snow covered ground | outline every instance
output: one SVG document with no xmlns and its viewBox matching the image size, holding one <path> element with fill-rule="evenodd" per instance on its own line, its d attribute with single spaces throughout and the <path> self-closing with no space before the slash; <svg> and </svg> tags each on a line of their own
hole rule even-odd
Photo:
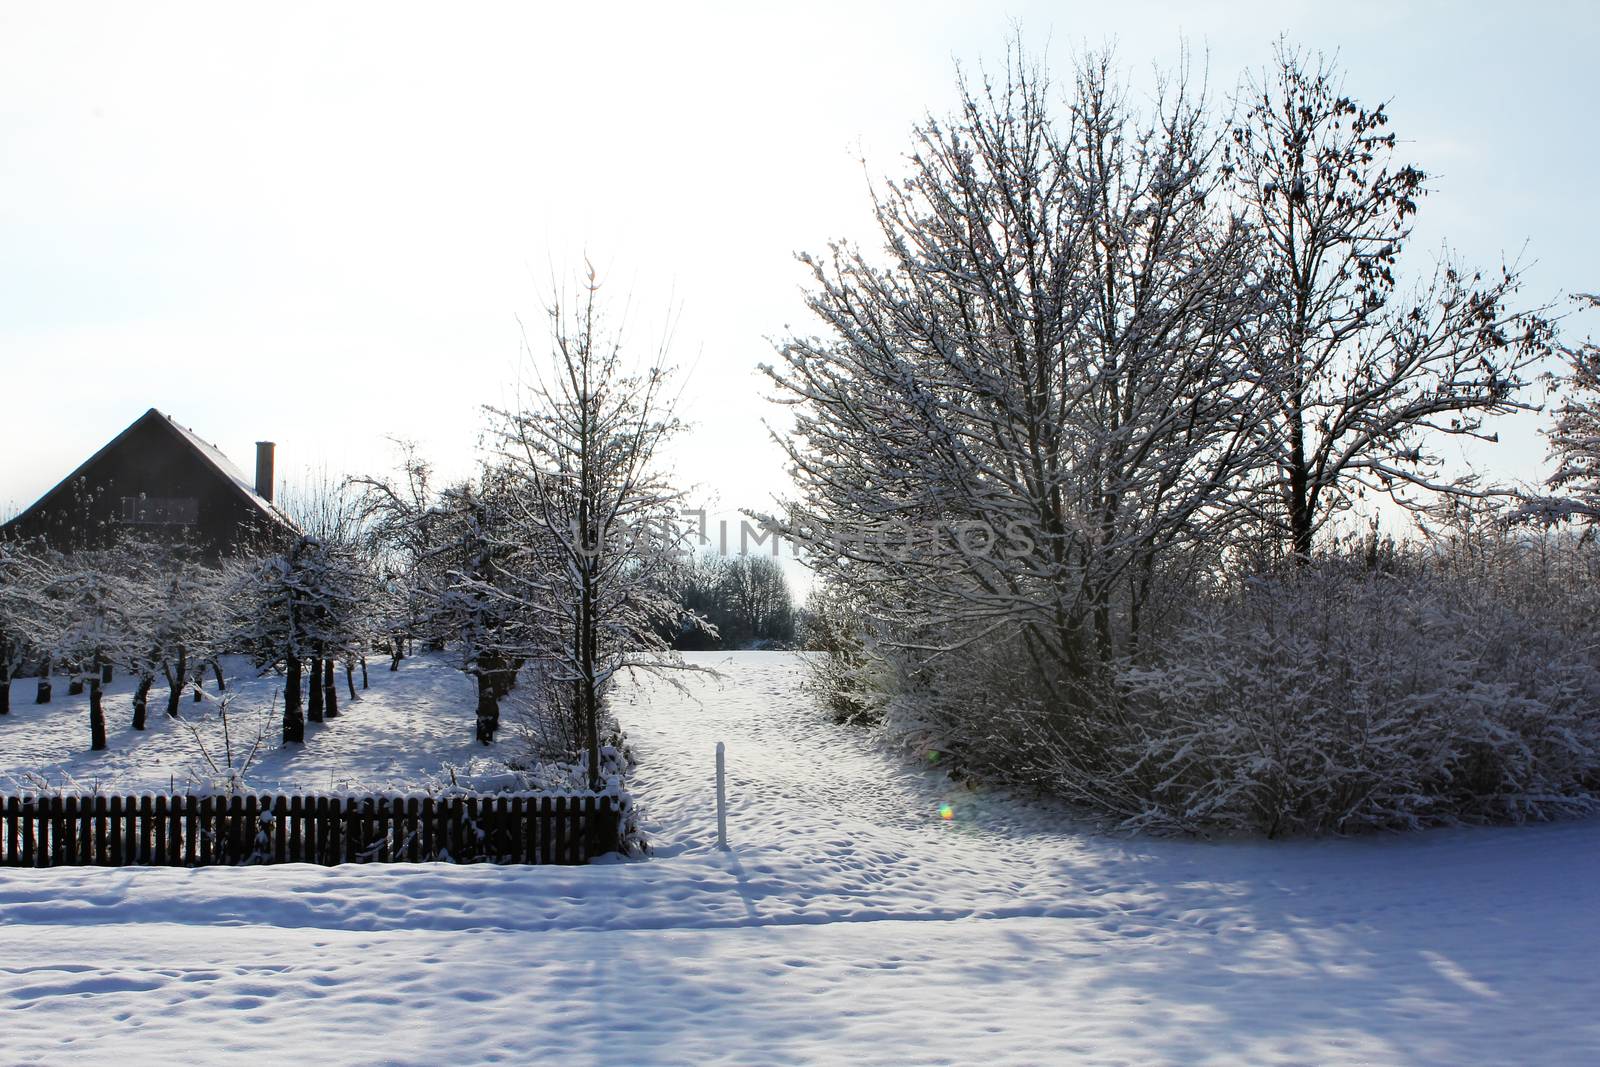
<svg viewBox="0 0 1600 1067">
<path fill-rule="evenodd" d="M 403 788 L 439 774 L 445 765 L 464 766 L 483 752 L 474 740 L 475 685 L 440 656 L 423 656 L 403 661 L 399 672 L 389 673 L 386 657 L 369 663 L 371 686 L 351 702 L 342 670 L 338 675 L 341 716 L 324 724 L 307 723 L 307 745 L 281 748 L 281 677 L 260 678 L 241 656 L 226 659 L 232 742 L 235 751 L 247 749 L 261 728 L 266 738 L 246 778 L 250 785 L 265 791 L 333 792 L 353 788 Z M 211 774 L 191 732 L 165 714 L 168 692 L 163 682 L 150 693 L 147 731 L 130 728 L 133 679 L 119 675 L 107 688 L 103 699 L 109 746 L 103 753 L 90 752 L 86 696 L 66 697 L 64 681 L 56 679 L 52 703 L 35 705 L 33 678 L 13 682 L 13 713 L 0 718 L 0 787 L 15 788 L 12 783 L 24 770 L 57 786 L 69 783 L 110 793 L 166 789 Z M 207 675 L 200 705 L 185 695 L 180 704 L 181 718 L 198 726 L 204 743 L 219 762 L 223 747 L 214 680 Z"/>
<path fill-rule="evenodd" d="M 643 759 L 636 780 L 655 857 L 583 868 L 399 867 L 0 871 L 0 1063 L 209 1063 L 916 1064 L 1201 1063 L 1572 1064 L 1600 1062 L 1593 953 L 1600 942 L 1600 822 L 1319 842 L 1231 843 L 1108 838 L 1016 801 L 969 792 L 875 750 L 864 734 L 828 724 L 796 689 L 802 665 L 789 654 L 700 656 L 723 665 L 724 684 L 702 683 L 699 703 L 648 682 L 620 696 L 619 711 Z M 729 745 L 732 852 L 716 850 L 711 774 L 715 741 Z M 376 674 L 367 716 L 378 722 L 378 702 L 452 683 L 422 665 L 402 680 Z M 0 765 L 13 763 L 17 733 L 0 729 Z M 324 735 L 359 725 L 359 712 Z"/>
</svg>

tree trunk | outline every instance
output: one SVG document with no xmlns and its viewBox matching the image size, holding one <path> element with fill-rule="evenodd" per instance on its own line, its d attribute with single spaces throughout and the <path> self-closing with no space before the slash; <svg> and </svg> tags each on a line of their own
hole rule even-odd
<svg viewBox="0 0 1600 1067">
<path fill-rule="evenodd" d="M 335 661 L 333 657 L 325 657 L 324 662 L 324 674 L 323 679 L 325 716 L 330 719 L 339 716 L 338 700 L 335 670 Z"/>
<path fill-rule="evenodd" d="M 175 718 L 179 717 L 179 705 L 184 681 L 187 676 L 187 652 L 185 646 L 180 645 L 175 668 L 163 662 L 163 670 L 169 685 L 167 711 L 168 717 Z"/>
<path fill-rule="evenodd" d="M 1291 451 L 1288 475 L 1289 498 L 1287 504 L 1291 538 L 1291 550 L 1297 563 L 1303 565 L 1309 563 L 1311 554 L 1313 523 L 1310 477 L 1305 437 L 1302 390 L 1297 389 L 1293 397 L 1294 406 L 1291 418 Z"/>
<path fill-rule="evenodd" d="M 357 694 L 353 676 L 354 672 L 354 664 L 353 660 L 347 657 L 344 662 L 345 672 L 349 697 L 352 701 L 357 700 Z"/>
<path fill-rule="evenodd" d="M 598 728 L 597 702 L 592 678 L 585 678 L 585 722 L 586 726 L 590 785 L 591 789 L 599 790 L 603 784 L 601 779 Z"/>
<path fill-rule="evenodd" d="M 219 659 L 212 660 L 212 667 L 217 685 L 217 690 L 219 694 L 226 692 L 224 672 Z"/>
<path fill-rule="evenodd" d="M 101 751 L 107 748 L 106 726 L 102 703 L 102 685 L 98 671 L 91 673 L 88 684 L 89 692 L 89 708 L 91 735 L 91 751 Z"/>
<path fill-rule="evenodd" d="M 82 695 L 85 691 L 85 680 L 81 674 L 74 674 L 69 681 L 68 692 L 69 696 Z"/>
<path fill-rule="evenodd" d="M 307 717 L 308 721 L 318 723 L 325 722 L 324 707 L 324 688 L 322 682 L 322 659 L 318 657 L 311 657 L 307 677 L 308 694 Z"/>
<path fill-rule="evenodd" d="M 360 658 L 360 662 L 362 678 L 362 683 L 361 687 L 364 691 L 369 688 L 369 682 L 367 658 L 363 652 Z"/>
<path fill-rule="evenodd" d="M 154 677 L 153 673 L 147 671 L 141 674 L 138 685 L 133 696 L 133 706 L 132 729 L 143 732 L 147 726 L 147 712 L 148 694 L 153 685 Z"/>
<path fill-rule="evenodd" d="M 594 560 L 592 556 L 583 562 L 583 581 L 581 591 L 579 623 L 581 679 L 584 722 L 588 752 L 588 764 L 590 788 L 597 790 L 601 787 L 598 736 L 597 692 L 595 670 L 598 653 L 596 608 L 595 604 L 597 577 L 594 572 Z M 598 548 L 598 538 L 591 539 L 587 533 L 587 498 L 581 504 L 585 534 L 585 546 Z"/>
<path fill-rule="evenodd" d="M 193 698 L 193 702 L 198 703 L 202 701 L 203 697 L 202 683 L 203 679 L 203 668 L 196 672 L 192 678 Z"/>
<path fill-rule="evenodd" d="M 0 681 L 0 715 L 9 714 L 10 708 L 10 692 L 11 680 L 9 675 L 4 679 Z"/>
<path fill-rule="evenodd" d="M 291 653 L 287 660 L 284 692 L 283 737 L 284 743 L 303 743 L 304 737 L 305 720 L 302 713 L 301 690 L 301 663 L 297 655 Z"/>
<path fill-rule="evenodd" d="M 51 669 L 51 658 L 46 657 L 39 668 L 37 677 L 38 678 L 35 704 L 47 704 L 52 700 Z"/>
<path fill-rule="evenodd" d="M 405 645 L 404 636 L 396 635 L 392 638 L 391 651 L 391 659 L 389 671 L 397 671 L 405 653 Z"/>
<path fill-rule="evenodd" d="M 488 672 L 481 670 L 477 673 L 478 693 L 478 703 L 476 713 L 476 740 L 486 745 L 492 743 L 499 724 L 499 709 L 493 681 Z"/>
<path fill-rule="evenodd" d="M 114 665 L 110 663 L 102 664 L 101 671 L 101 680 L 103 684 L 109 684 L 113 682 L 114 678 Z"/>
</svg>

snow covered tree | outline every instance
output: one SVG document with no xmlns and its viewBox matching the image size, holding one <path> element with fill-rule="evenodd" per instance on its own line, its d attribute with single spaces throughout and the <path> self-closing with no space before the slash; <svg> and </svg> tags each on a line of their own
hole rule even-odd
<svg viewBox="0 0 1600 1067">
<path fill-rule="evenodd" d="M 505 558 L 518 547 L 518 535 L 511 529 L 509 490 L 513 477 L 504 467 L 485 467 L 478 479 L 449 487 L 421 519 L 430 525 L 430 546 L 424 549 L 411 574 L 418 596 L 420 630 L 441 646 L 455 641 L 461 670 L 474 680 L 477 691 L 474 734 L 480 743 L 491 744 L 500 726 L 499 700 L 514 687 L 517 668 L 535 649 L 527 615 L 506 588 Z"/>
<path fill-rule="evenodd" d="M 50 624 L 54 609 L 47 592 L 53 579 L 52 568 L 46 553 L 26 544 L 0 538 L 0 715 L 10 713 L 10 683 L 24 668 L 30 657 L 37 658 L 49 643 Z"/>
<path fill-rule="evenodd" d="M 570 306 L 558 297 L 549 307 L 550 357 L 532 361 L 529 386 L 516 410 L 490 408 L 496 452 L 515 477 L 509 484 L 509 534 L 491 535 L 507 550 L 497 585 L 484 590 L 505 597 L 530 624 L 544 679 L 570 693 L 570 707 L 586 744 L 591 785 L 600 786 L 599 722 L 602 700 L 613 678 L 625 668 L 659 672 L 684 666 L 658 630 L 661 622 L 677 619 L 681 606 L 669 594 L 665 575 L 680 554 L 683 539 L 677 525 L 682 496 L 660 473 L 661 447 L 681 426 L 672 411 L 664 347 L 644 369 L 632 371 L 620 331 L 605 320 L 592 269 L 578 299 Z"/>
<path fill-rule="evenodd" d="M 355 658 L 365 662 L 373 602 L 379 595 L 379 585 L 367 552 L 372 543 L 354 487 L 348 482 L 335 482 L 325 471 L 286 491 L 282 507 L 299 528 L 316 542 L 316 549 L 304 556 L 305 582 L 314 595 L 305 619 L 313 654 L 309 665 L 310 683 L 307 713 L 311 722 L 339 716 L 335 666 L 342 660 L 349 678 Z"/>
<path fill-rule="evenodd" d="M 53 658 L 68 665 L 88 691 L 91 750 L 100 751 L 108 747 L 103 702 L 103 668 L 126 659 L 125 644 L 137 637 L 128 617 L 126 591 L 114 553 L 102 550 L 85 550 L 69 556 L 49 588 L 60 609 L 61 627 L 53 636 Z"/>
<path fill-rule="evenodd" d="M 234 564 L 228 582 L 230 615 L 227 627 L 231 643 L 248 651 L 260 670 L 284 670 L 283 742 L 302 743 L 308 712 L 316 722 L 325 715 L 326 689 L 331 686 L 329 671 L 323 666 L 329 655 L 360 639 L 359 615 L 363 606 L 364 579 L 359 561 L 350 553 L 303 534 L 282 554 Z M 301 686 L 304 680 L 315 703 L 308 706 Z M 314 675 L 306 678 L 307 661 L 318 665 Z"/>
<path fill-rule="evenodd" d="M 1315 535 L 1360 492 L 1382 493 L 1412 506 L 1435 493 L 1471 492 L 1471 482 L 1441 478 L 1439 457 L 1427 450 L 1438 434 L 1491 439 L 1484 417 L 1528 407 L 1519 397 L 1527 369 L 1549 351 L 1550 325 L 1539 312 L 1513 309 L 1517 272 L 1470 273 L 1445 262 L 1411 291 L 1402 291 L 1396 272 L 1427 182 L 1423 170 L 1395 159 L 1396 142 L 1385 106 L 1366 107 L 1344 94 L 1339 73 L 1328 61 L 1279 43 L 1271 73 L 1248 83 L 1227 151 L 1233 189 L 1262 238 L 1266 273 L 1273 296 L 1271 319 L 1259 335 L 1259 376 L 1270 396 L 1263 438 L 1273 452 L 1269 478 L 1279 501 L 1285 547 L 1301 560 L 1309 558 Z"/>
<path fill-rule="evenodd" d="M 142 621 L 155 662 L 168 684 L 166 714 L 175 719 L 179 713 L 179 702 L 187 685 L 200 683 L 196 680 L 209 664 L 217 671 L 221 686 L 220 668 L 215 666 L 222 649 L 224 610 L 221 600 L 224 589 L 222 572 L 204 564 L 196 553 L 182 546 L 156 546 L 143 568 L 143 602 L 130 608 Z M 135 659 L 128 666 L 139 673 L 135 693 L 134 728 L 143 729 L 145 701 L 155 678 L 145 670 L 149 665 L 141 661 L 142 644 L 136 644 L 129 650 Z"/>
<path fill-rule="evenodd" d="M 409 441 L 395 441 L 402 452 L 398 478 L 354 477 L 347 484 L 356 491 L 355 508 L 375 565 L 381 574 L 374 606 L 375 626 L 391 646 L 391 671 L 397 670 L 409 643 L 420 628 L 427 592 L 427 564 L 436 546 L 443 514 L 435 508 L 431 468 Z"/>
<path fill-rule="evenodd" d="M 1570 517 L 1594 526 L 1600 525 L 1600 345 L 1590 340 L 1576 347 L 1562 346 L 1560 350 L 1566 364 L 1564 372 L 1555 379 L 1562 389 L 1552 425 L 1547 434 L 1556 469 L 1548 481 L 1549 487 L 1562 495 L 1541 502 L 1547 515 L 1554 517 Z M 1600 307 L 1600 296 L 1588 295 L 1582 298 L 1592 307 Z"/>
<path fill-rule="evenodd" d="M 115 575 L 116 612 L 124 628 L 105 656 L 135 678 L 131 726 L 136 730 L 146 729 L 148 698 L 158 674 L 164 674 L 169 687 L 167 715 L 177 717 L 182 694 L 192 685 L 198 686 L 198 673 L 216 662 L 219 618 L 220 573 L 203 563 L 192 545 L 124 539 L 100 554 L 105 570 Z"/>
<path fill-rule="evenodd" d="M 1077 687 L 1140 646 L 1164 582 L 1180 582 L 1237 518 L 1238 491 L 1259 461 L 1259 392 L 1247 349 L 1263 312 L 1253 241 L 1218 190 L 1217 139 L 1182 80 L 1164 88 L 1148 118 L 1130 113 L 1103 57 L 1083 63 L 1065 116 L 1053 116 L 1048 79 L 1014 55 L 1003 81 L 961 82 L 961 114 L 948 124 L 930 119 L 918 129 L 909 178 L 887 187 L 874 204 L 888 265 L 842 245 L 826 260 L 803 256 L 816 282 L 808 301 L 826 333 L 790 339 L 771 378 L 797 418 L 786 444 L 799 496 L 773 525 L 803 545 L 824 577 L 842 581 L 913 659 L 996 638 L 1021 641 L 1020 658 L 1046 703 L 1063 711 L 1080 703 Z"/>
</svg>

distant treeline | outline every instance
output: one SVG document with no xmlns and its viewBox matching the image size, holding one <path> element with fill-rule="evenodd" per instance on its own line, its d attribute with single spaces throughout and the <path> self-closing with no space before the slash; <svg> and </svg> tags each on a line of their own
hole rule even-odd
<svg viewBox="0 0 1600 1067">
<path fill-rule="evenodd" d="M 708 554 L 685 563 L 673 573 L 671 596 L 684 608 L 675 631 L 667 636 L 678 650 L 712 650 L 791 645 L 796 639 L 797 613 L 780 562 L 766 556 L 726 556 Z"/>
</svg>

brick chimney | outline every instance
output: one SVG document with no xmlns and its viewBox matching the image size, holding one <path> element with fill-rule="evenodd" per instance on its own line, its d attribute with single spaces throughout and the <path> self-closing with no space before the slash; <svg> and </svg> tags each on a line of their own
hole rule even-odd
<svg viewBox="0 0 1600 1067">
<path fill-rule="evenodd" d="M 268 440 L 256 443 L 256 457 L 255 490 L 258 495 L 270 503 L 273 499 L 275 444 Z"/>
</svg>

